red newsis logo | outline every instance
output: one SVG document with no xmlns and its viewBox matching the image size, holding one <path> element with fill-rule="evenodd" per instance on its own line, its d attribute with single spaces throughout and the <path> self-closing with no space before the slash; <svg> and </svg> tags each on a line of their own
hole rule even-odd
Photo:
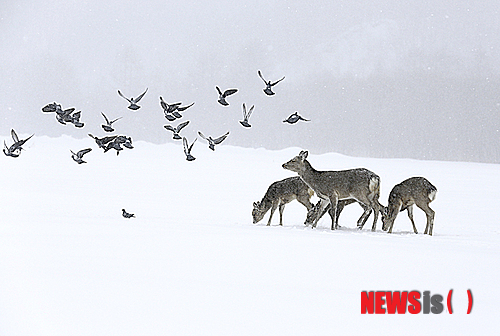
<svg viewBox="0 0 500 336">
<path fill-rule="evenodd" d="M 412 291 L 361 291 L 361 314 L 406 314 L 407 311 L 411 314 L 418 314 L 422 312 L 425 314 L 433 313 L 434 314 L 441 314 L 444 310 L 443 296 L 439 294 L 433 294 L 432 296 L 430 291 L 424 291 L 422 296 L 421 291 Z M 449 290 L 446 303 L 449 313 L 453 314 L 452 305 L 452 296 L 453 290 Z M 467 314 L 470 314 L 473 302 L 471 289 L 467 290 L 469 305 Z"/>
</svg>

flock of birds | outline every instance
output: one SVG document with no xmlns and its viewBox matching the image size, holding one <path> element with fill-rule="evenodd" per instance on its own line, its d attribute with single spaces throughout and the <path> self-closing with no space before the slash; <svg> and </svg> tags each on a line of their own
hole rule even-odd
<svg viewBox="0 0 500 336">
<path fill-rule="evenodd" d="M 66 125 L 69 123 L 78 128 L 83 128 L 85 124 L 80 121 L 81 115 L 81 111 L 75 112 L 75 108 L 63 109 L 60 104 L 54 102 L 46 105 L 42 108 L 42 112 L 47 113 L 55 113 L 56 120 L 61 124 Z M 100 138 L 89 133 L 88 134 L 105 153 L 112 149 L 116 150 L 117 156 L 124 148 L 133 149 L 132 138 L 125 135 L 115 135 L 105 136 Z M 186 137 L 181 137 L 180 133 L 185 127 L 189 125 L 190 121 L 185 121 L 175 127 L 171 125 L 164 125 L 165 129 L 172 132 L 173 140 L 183 140 L 183 148 L 187 161 L 193 161 L 196 159 L 191 153 L 193 146 L 197 140 L 197 138 L 190 144 Z M 165 117 L 170 123 L 182 117 L 182 112 L 194 105 L 194 102 L 185 106 L 181 102 L 175 103 L 168 103 L 160 96 L 160 105 L 163 111 Z M 4 140 L 4 147 L 3 151 L 6 156 L 13 157 L 19 157 L 23 149 L 22 147 L 34 134 L 25 139 L 20 139 L 13 128 L 11 134 L 14 143 L 9 147 Z M 214 152 L 215 146 L 221 144 L 229 135 L 230 131 L 216 138 L 204 135 L 200 130 L 197 134 L 208 143 L 208 147 Z M 148 88 L 138 96 L 129 98 L 123 94 L 120 90 L 117 91 L 119 96 L 126 100 L 129 104 L 128 109 L 135 111 L 142 107 L 138 104 L 147 92 Z M 216 85 L 218 96 L 218 103 L 224 106 L 229 106 L 227 98 L 236 93 L 239 89 L 228 89 L 223 91 Z M 258 75 L 262 79 L 266 86 L 263 90 L 266 95 L 271 96 L 275 94 L 272 90 L 273 87 L 285 79 L 285 76 L 274 82 L 265 80 L 260 70 L 258 70 Z M 75 152 L 70 150 L 72 159 L 78 164 L 87 163 L 83 159 L 84 155 L 92 151 L 92 148 L 86 148 Z M 118 117 L 110 120 L 102 111 L 101 113 L 105 121 L 101 126 L 104 131 L 110 133 L 115 131 L 113 124 L 123 117 Z M 254 110 L 254 104 L 247 110 L 243 102 L 243 120 L 239 121 L 242 126 L 247 128 L 251 127 L 249 120 Z M 300 121 L 309 121 L 298 114 L 298 112 L 295 112 L 282 122 L 294 124 Z M 122 208 L 122 215 L 126 218 L 134 218 L 136 215 L 128 213 Z"/>
</svg>

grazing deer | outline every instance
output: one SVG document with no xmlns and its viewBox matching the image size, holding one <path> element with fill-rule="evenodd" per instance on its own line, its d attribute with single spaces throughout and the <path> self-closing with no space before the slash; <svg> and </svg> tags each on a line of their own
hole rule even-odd
<svg viewBox="0 0 500 336">
<path fill-rule="evenodd" d="M 338 171 L 316 171 L 306 159 L 308 155 L 308 151 L 301 151 L 298 156 L 283 164 L 283 168 L 296 172 L 310 188 L 314 190 L 319 198 L 328 201 L 331 205 L 329 212 L 332 222 L 331 230 L 335 230 L 338 226 L 336 215 L 339 201 L 344 200 L 353 199 L 367 207 L 360 219 L 365 217 L 364 216 L 368 217 L 371 211 L 374 210 L 374 219 L 372 231 L 375 231 L 380 207 L 378 200 L 380 192 L 380 179 L 378 175 L 366 169 L 362 168 Z M 317 226 L 318 216 L 313 223 L 313 227 Z M 358 220 L 358 228 L 361 229 L 363 224 Z"/>
<path fill-rule="evenodd" d="M 435 199 L 437 191 L 437 188 L 431 184 L 428 180 L 423 177 L 412 177 L 394 186 L 389 195 L 387 207 L 382 207 L 381 211 L 383 227 L 383 230 L 392 233 L 393 225 L 398 213 L 406 209 L 409 217 L 413 226 L 413 229 L 416 234 L 418 233 L 413 218 L 413 205 L 415 205 L 425 212 L 427 219 L 427 223 L 424 234 L 432 235 L 434 218 L 435 212 L 429 207 L 429 203 Z"/>
<path fill-rule="evenodd" d="M 267 225 L 270 226 L 271 221 L 273 214 L 277 207 L 279 207 L 280 221 L 279 225 L 283 226 L 282 218 L 285 205 L 295 199 L 302 204 L 309 210 L 314 206 L 310 201 L 311 197 L 315 192 L 303 182 L 300 177 L 296 176 L 277 181 L 270 185 L 266 193 L 260 202 L 254 202 L 252 214 L 254 224 L 259 223 L 270 208 L 271 211 Z"/>
</svg>

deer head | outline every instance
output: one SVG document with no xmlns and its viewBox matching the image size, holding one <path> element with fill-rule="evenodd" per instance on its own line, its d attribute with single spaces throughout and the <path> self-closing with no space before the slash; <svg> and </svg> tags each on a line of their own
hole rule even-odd
<svg viewBox="0 0 500 336">
<path fill-rule="evenodd" d="M 266 212 L 261 209 L 261 202 L 258 201 L 253 203 L 252 218 L 253 216 L 253 224 L 255 224 L 262 220 Z"/>
<path fill-rule="evenodd" d="M 286 169 L 299 173 L 303 172 L 305 169 L 305 165 L 304 161 L 305 161 L 308 155 L 308 151 L 301 151 L 298 156 L 295 157 L 281 166 L 285 169 Z"/>
</svg>

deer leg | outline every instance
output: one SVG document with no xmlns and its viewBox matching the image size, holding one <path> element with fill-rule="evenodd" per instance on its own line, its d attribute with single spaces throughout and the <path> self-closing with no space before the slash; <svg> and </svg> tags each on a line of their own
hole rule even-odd
<svg viewBox="0 0 500 336">
<path fill-rule="evenodd" d="M 418 205 L 418 204 L 416 205 L 426 213 L 427 221 L 426 227 L 424 233 L 425 234 L 427 234 L 432 235 L 433 225 L 435 212 L 430 208 L 428 204 Z"/>
<path fill-rule="evenodd" d="M 315 228 L 317 224 L 317 223 L 328 210 L 329 209 L 328 207 L 330 204 L 331 203 L 327 200 L 320 199 L 320 209 L 312 225 L 312 228 Z"/>
<path fill-rule="evenodd" d="M 344 208 L 346 204 L 346 202 L 344 201 L 338 201 L 336 213 L 336 221 L 337 225 L 336 228 L 338 228 L 338 222 L 340 214 Z"/>
<path fill-rule="evenodd" d="M 372 202 L 370 210 L 369 208 L 370 212 L 367 216 L 367 219 L 373 208 L 374 214 L 374 221 L 372 226 L 372 230 L 373 232 L 376 231 L 376 224 L 377 222 L 380 209 L 380 205 L 377 200 L 373 201 Z"/>
<path fill-rule="evenodd" d="M 330 203 L 331 207 L 329 211 L 330 216 L 332 220 L 332 223 L 331 230 L 335 230 L 337 227 L 338 226 L 336 212 L 337 212 L 338 196 L 335 194 L 334 194 L 328 199 L 330 199 Z"/>
<path fill-rule="evenodd" d="M 280 223 L 280 224 L 278 225 L 283 226 L 283 222 L 282 217 L 283 219 L 283 212 L 285 207 L 285 203 L 281 203 L 279 206 Z"/>
<path fill-rule="evenodd" d="M 413 215 L 413 206 L 411 205 L 407 207 L 407 210 L 408 216 L 413 226 L 414 233 L 417 234 L 418 234 L 418 232 L 414 222 Z"/>
<path fill-rule="evenodd" d="M 364 211 L 362 215 L 360 217 L 357 222 L 357 228 L 360 230 L 362 230 L 365 224 L 371 213 L 371 209 L 367 207 L 363 204 L 358 202 L 358 204 L 362 207 Z M 368 209 L 368 213 L 367 211 Z"/>
<path fill-rule="evenodd" d="M 272 217 L 278 205 L 277 202 L 273 202 L 270 212 L 269 220 L 268 221 L 267 226 L 270 226 Z"/>
</svg>

